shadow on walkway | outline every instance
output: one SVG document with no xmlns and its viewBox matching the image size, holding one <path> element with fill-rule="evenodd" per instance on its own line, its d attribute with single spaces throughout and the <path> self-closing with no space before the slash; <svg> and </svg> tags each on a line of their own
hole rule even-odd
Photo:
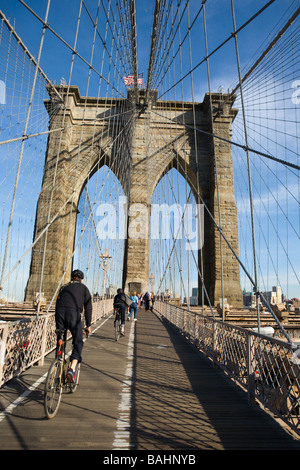
<svg viewBox="0 0 300 470">
<path fill-rule="evenodd" d="M 220 369 L 214 368 L 209 360 L 179 334 L 176 328 L 149 311 L 139 309 L 135 345 L 135 362 L 134 367 L 132 419 L 132 448 L 149 450 L 176 449 L 221 450 L 300 450 L 300 440 L 296 440 L 288 433 L 269 415 L 258 406 L 248 404 L 247 394 L 231 381 Z"/>
</svg>

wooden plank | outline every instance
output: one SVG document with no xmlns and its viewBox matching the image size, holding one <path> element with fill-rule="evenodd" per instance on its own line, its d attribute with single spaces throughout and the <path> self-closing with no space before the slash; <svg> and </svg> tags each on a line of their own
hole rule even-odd
<svg viewBox="0 0 300 470">
<path fill-rule="evenodd" d="M 179 334 L 176 329 L 163 322 L 151 312 L 139 309 L 137 323 L 126 323 L 126 336 L 118 342 L 114 341 L 113 318 L 98 321 L 96 332 L 85 341 L 79 388 L 75 394 L 64 395 L 57 416 L 52 420 L 46 420 L 43 408 L 43 382 L 0 422 L 0 449 L 54 450 L 58 449 L 75 450 L 114 450 L 118 424 L 123 411 L 120 405 L 124 391 L 124 383 L 128 385 L 131 406 L 129 422 L 124 424 L 123 432 L 130 450 L 224 450 L 241 449 L 286 450 L 293 449 L 300 450 L 300 441 L 294 439 L 258 407 L 249 407 L 245 393 L 236 386 L 219 370 L 212 367 L 211 363 Z M 42 367 L 34 366 L 19 378 L 8 383 L 0 391 L 0 408 L 4 409 L 33 384 L 45 373 L 52 359 L 52 354 Z M 128 367 L 129 329 L 134 328 L 132 383 L 126 379 L 126 371 Z"/>
</svg>

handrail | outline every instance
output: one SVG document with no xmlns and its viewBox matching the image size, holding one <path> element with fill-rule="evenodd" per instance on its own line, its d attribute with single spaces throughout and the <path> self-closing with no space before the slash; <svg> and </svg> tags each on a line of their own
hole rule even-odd
<svg viewBox="0 0 300 470">
<path fill-rule="evenodd" d="M 212 361 L 213 365 L 220 368 L 237 384 L 247 392 L 249 403 L 257 402 L 284 421 L 293 430 L 300 436 L 300 344 L 289 343 L 283 340 L 259 334 L 249 329 L 235 326 L 199 313 L 192 312 L 168 303 L 160 301 L 154 301 L 154 311 L 173 325 L 193 344 Z"/>
<path fill-rule="evenodd" d="M 29 367 L 36 363 L 43 364 L 44 357 L 56 348 L 55 321 L 55 315 L 52 311 L 51 313 L 43 314 L 14 322 L 10 322 L 0 323 L 0 387 L 5 383 L 22 372 Z M 93 302 L 92 319 L 92 324 L 113 310 L 113 299 L 105 299 Z"/>
<path fill-rule="evenodd" d="M 166 302 L 156 301 L 154 305 L 154 311 L 177 328 L 180 333 L 212 361 L 213 365 L 222 369 L 233 381 L 247 392 L 249 403 L 256 401 L 281 419 L 294 431 L 300 436 L 300 346 L 282 340 L 274 338 L 206 316 L 202 314 L 189 311 Z M 0 324 L 0 386 L 32 365 L 38 363 L 42 364 L 45 356 L 51 352 L 56 346 L 55 324 L 54 312 L 34 318 Z M 93 303 L 92 324 L 113 310 L 113 299 L 105 299 Z"/>
</svg>

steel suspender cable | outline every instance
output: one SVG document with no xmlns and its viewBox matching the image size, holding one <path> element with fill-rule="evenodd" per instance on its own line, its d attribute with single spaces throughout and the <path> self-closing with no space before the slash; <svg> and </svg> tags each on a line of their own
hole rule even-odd
<svg viewBox="0 0 300 470">
<path fill-rule="evenodd" d="M 10 238 L 11 226 L 12 226 L 16 196 L 21 166 L 24 150 L 24 141 L 22 141 L 19 159 L 17 172 L 14 185 L 14 191 L 11 209 L 9 222 L 8 226 L 6 243 L 5 248 L 3 260 L 1 276 L 0 283 L 0 289 L 3 289 L 3 281 L 6 267 L 6 263 L 8 250 L 8 246 Z M 27 134 L 29 120 L 35 88 L 41 55 L 43 46 L 46 27 L 44 25 L 42 32 L 39 49 L 38 58 L 36 64 L 35 71 L 31 93 L 30 100 L 28 105 L 25 124 L 24 128 L 23 135 Z M 45 24 L 47 21 L 48 16 L 51 0 L 48 0 L 46 12 L 45 17 Z"/>
</svg>

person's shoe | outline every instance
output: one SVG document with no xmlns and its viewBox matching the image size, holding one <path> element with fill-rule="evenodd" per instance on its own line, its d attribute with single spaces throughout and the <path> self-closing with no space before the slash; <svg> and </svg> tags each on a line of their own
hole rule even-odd
<svg viewBox="0 0 300 470">
<path fill-rule="evenodd" d="M 68 383 L 75 383 L 75 373 L 71 368 L 67 370 L 66 378 Z"/>
<path fill-rule="evenodd" d="M 136 317 L 134 320 L 135 321 L 137 321 Z"/>
<path fill-rule="evenodd" d="M 122 324 L 120 332 L 122 336 L 123 335 L 125 334 L 124 327 Z"/>
</svg>

